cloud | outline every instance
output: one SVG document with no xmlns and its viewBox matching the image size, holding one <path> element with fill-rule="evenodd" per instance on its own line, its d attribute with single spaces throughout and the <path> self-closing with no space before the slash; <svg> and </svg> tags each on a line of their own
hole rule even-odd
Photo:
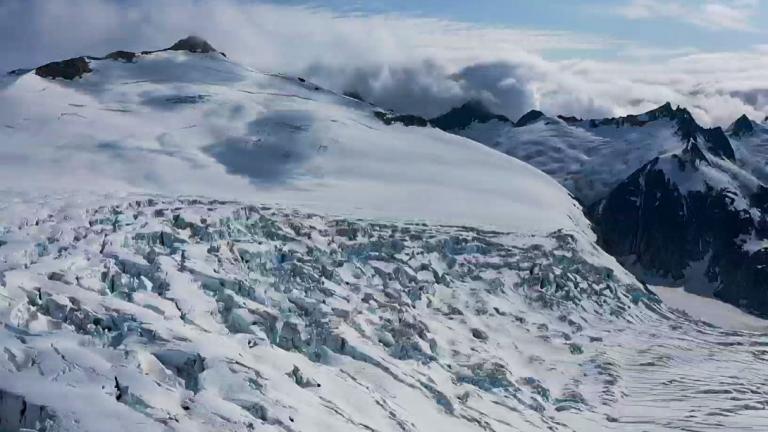
<svg viewBox="0 0 768 432">
<path fill-rule="evenodd" d="M 385 14 L 343 14 L 316 7 L 291 7 L 234 0 L 167 0 L 160 2 L 149 0 L 112 1 L 102 0 L 69 0 L 65 2 L 34 0 L 2 0 L 0 8 L 0 70 L 40 65 L 49 61 L 85 54 L 100 55 L 118 49 L 139 50 L 164 48 L 187 34 L 200 34 L 234 60 L 261 70 L 301 75 L 337 91 L 355 91 L 379 106 L 432 117 L 471 99 L 481 99 L 498 112 L 515 118 L 532 107 L 554 114 L 599 117 L 635 113 L 669 101 L 689 107 L 704 124 L 727 124 L 743 112 L 758 119 L 766 116 L 766 101 L 768 54 L 760 45 L 742 52 L 724 53 L 703 53 L 687 48 L 641 46 L 580 33 L 482 26 L 441 19 Z M 578 58 L 598 50 L 623 51 L 624 55 L 613 61 Z M 569 52 L 571 60 L 547 60 L 546 53 L 552 50 Z M 734 8 L 751 8 L 752 1 L 719 2 Z M 669 1 L 673 5 L 682 5 L 682 1 Z"/>
<path fill-rule="evenodd" d="M 404 66 L 376 65 L 349 68 L 332 65 L 315 65 L 305 71 L 306 75 L 326 86 L 359 95 L 366 100 L 375 102 L 379 106 L 399 112 L 413 113 L 430 118 L 435 117 L 470 100 L 479 100 L 495 112 L 516 118 L 531 108 L 535 103 L 531 83 L 519 72 L 519 66 L 508 62 L 477 63 L 454 71 L 430 60 Z"/>
<path fill-rule="evenodd" d="M 334 64 L 382 62 L 399 64 L 430 58 L 462 63 L 499 53 L 510 58 L 520 52 L 538 52 L 550 50 L 598 50 L 614 47 L 619 42 L 600 37 L 561 31 L 545 31 L 482 26 L 447 20 L 391 14 L 344 14 L 317 7 L 284 6 L 239 0 L 134 0 L 117 2 L 109 0 L 69 0 L 65 2 L 42 0 L 3 0 L 0 4 L 0 64 L 3 69 L 36 65 L 46 61 L 85 54 L 97 55 L 119 48 L 137 50 L 164 48 L 181 37 L 191 34 L 202 34 L 215 46 L 256 67 L 292 70 L 305 66 L 309 60 Z"/>
<path fill-rule="evenodd" d="M 629 2 L 614 9 L 617 14 L 629 19 L 656 19 L 661 18 L 677 20 L 698 26 L 706 29 L 721 30 L 752 31 L 756 30 L 754 23 L 759 7 L 759 0 L 702 1 L 670 0 L 630 0 Z"/>
</svg>

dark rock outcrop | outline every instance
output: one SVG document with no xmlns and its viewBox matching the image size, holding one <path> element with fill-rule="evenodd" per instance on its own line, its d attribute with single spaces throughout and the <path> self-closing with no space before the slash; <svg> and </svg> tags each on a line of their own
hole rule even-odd
<svg viewBox="0 0 768 432">
<path fill-rule="evenodd" d="M 82 77 L 84 74 L 92 72 L 88 60 L 84 57 L 77 57 L 61 61 L 48 63 L 35 69 L 35 74 L 44 78 L 55 79 L 60 78 L 68 80 L 73 80 Z"/>
<path fill-rule="evenodd" d="M 60 78 L 68 80 L 73 80 L 93 71 L 92 70 L 88 60 L 111 60 L 120 61 L 128 63 L 134 63 L 140 55 L 150 54 L 165 51 L 186 51 L 194 53 L 218 53 L 225 57 L 225 54 L 216 50 L 208 42 L 201 38 L 196 36 L 190 36 L 176 42 L 170 47 L 162 50 L 150 51 L 143 51 L 139 54 L 134 52 L 120 50 L 109 53 L 103 57 L 83 56 L 73 58 L 49 63 L 34 69 L 36 75 L 44 78 L 55 79 Z M 29 71 L 22 69 L 19 69 L 9 72 L 9 75 L 22 75 Z"/>
<path fill-rule="evenodd" d="M 730 141 L 721 127 L 714 127 L 716 128 L 707 129 L 701 128 L 700 133 L 706 143 L 708 151 L 714 155 L 731 161 L 735 161 L 735 153 Z"/>
<path fill-rule="evenodd" d="M 515 123 L 516 127 L 523 127 L 531 124 L 545 116 L 541 111 L 535 110 L 531 110 L 525 114 Z"/>
<path fill-rule="evenodd" d="M 397 123 L 409 127 L 425 127 L 429 126 L 429 122 L 425 118 L 415 115 L 401 114 L 397 114 L 389 112 L 379 111 L 375 111 L 374 114 L 381 122 L 388 126 Z"/>
<path fill-rule="evenodd" d="M 8 72 L 7 71 L 7 75 L 12 76 L 20 76 L 24 75 L 29 72 L 33 70 L 31 69 L 25 69 L 21 68 L 19 69 L 15 69 Z"/>
<path fill-rule="evenodd" d="M 609 195 L 592 206 L 589 211 L 601 244 L 610 253 L 646 270 L 671 280 L 684 281 L 696 263 L 702 263 L 705 278 L 712 284 L 715 297 L 761 316 L 768 316 L 768 288 L 764 285 L 768 277 L 768 249 L 753 251 L 744 247 L 745 239 L 753 238 L 759 241 L 768 239 L 768 189 L 761 187 L 748 198 L 740 187 L 717 187 L 710 185 L 702 168 L 706 166 L 713 170 L 708 155 L 692 141 L 685 149 L 677 154 L 653 159 L 635 172 L 611 191 Z M 745 198 L 758 210 L 752 211 L 737 203 Z M 682 189 L 677 182 L 683 182 L 690 186 Z M 692 183 L 704 186 L 693 188 Z"/>
<path fill-rule="evenodd" d="M 206 40 L 197 36 L 189 36 L 178 41 L 170 47 L 165 50 L 170 51 L 188 51 L 194 53 L 206 53 L 219 52 L 214 47 L 209 44 Z"/>
<path fill-rule="evenodd" d="M 728 129 L 729 134 L 734 137 L 739 138 L 753 134 L 755 129 L 751 119 L 745 115 L 741 115 Z"/>
<path fill-rule="evenodd" d="M 570 116 L 558 115 L 557 118 L 569 124 L 573 124 L 578 123 L 583 121 L 582 119 L 574 116 Z"/>
<path fill-rule="evenodd" d="M 108 59 L 118 61 L 122 61 L 128 63 L 132 63 L 136 61 L 137 54 L 133 52 L 127 51 L 118 50 L 110 53 L 105 56 L 104 59 Z"/>
<path fill-rule="evenodd" d="M 474 123 L 487 123 L 494 120 L 506 123 L 513 123 L 505 116 L 496 114 L 491 112 L 482 102 L 476 101 L 469 101 L 461 106 L 453 109 L 446 113 L 431 120 L 430 123 L 434 126 L 445 131 L 457 131 L 465 129 Z"/>
<path fill-rule="evenodd" d="M 365 100 L 358 92 L 354 91 L 347 91 L 343 93 L 343 95 L 349 98 L 354 99 L 361 102 L 366 102 Z"/>
</svg>

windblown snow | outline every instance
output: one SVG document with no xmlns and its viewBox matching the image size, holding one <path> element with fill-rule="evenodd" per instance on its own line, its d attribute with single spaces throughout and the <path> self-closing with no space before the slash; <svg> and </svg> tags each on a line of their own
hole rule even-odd
<svg viewBox="0 0 768 432">
<path fill-rule="evenodd" d="M 0 92 L 0 431 L 81 431 L 426 431 L 763 430 L 768 421 L 768 356 L 763 335 L 719 328 L 671 309 L 598 248 L 579 205 L 552 178 L 526 164 L 473 141 L 433 129 L 383 125 L 373 113 L 376 108 L 315 86 L 303 79 L 248 70 L 219 54 L 166 51 L 144 54 L 131 61 L 88 59 L 90 72 L 74 80 L 48 79 L 29 73 L 3 77 Z"/>
</svg>

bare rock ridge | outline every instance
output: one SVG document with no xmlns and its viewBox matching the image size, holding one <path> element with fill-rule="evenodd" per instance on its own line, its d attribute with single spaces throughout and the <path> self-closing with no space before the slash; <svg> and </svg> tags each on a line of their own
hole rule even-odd
<svg viewBox="0 0 768 432">
<path fill-rule="evenodd" d="M 737 119 L 728 129 L 729 134 L 734 137 L 739 138 L 744 136 L 751 135 L 754 133 L 755 128 L 750 118 L 744 114 Z"/>
<path fill-rule="evenodd" d="M 546 116 L 541 111 L 535 110 L 531 110 L 525 114 L 517 121 L 516 126 L 519 127 L 523 127 L 534 123 Z"/>
<path fill-rule="evenodd" d="M 44 78 L 53 79 L 61 78 L 67 80 L 72 80 L 79 78 L 88 73 L 93 72 L 89 64 L 89 60 L 106 60 L 106 59 L 131 63 L 135 62 L 139 56 L 151 54 L 166 51 L 186 51 L 192 53 L 218 53 L 225 57 L 226 55 L 218 51 L 209 43 L 203 38 L 196 36 L 189 36 L 178 41 L 169 47 L 164 49 L 152 51 L 143 51 L 140 53 L 120 50 L 112 52 L 102 57 L 86 56 L 82 56 L 60 61 L 52 62 L 34 69 L 36 75 Z"/>
<path fill-rule="evenodd" d="M 448 131 L 465 129 L 474 123 L 487 123 L 493 120 L 513 124 L 510 119 L 505 116 L 496 114 L 490 111 L 482 102 L 476 101 L 469 101 L 461 106 L 453 109 L 446 113 L 429 121 L 434 126 L 440 129 Z"/>
<path fill-rule="evenodd" d="M 82 77 L 84 74 L 92 72 L 89 64 L 85 57 L 78 57 L 65 60 L 49 63 L 35 69 L 35 74 L 41 77 L 53 79 L 60 78 L 67 80 L 73 80 Z"/>
</svg>

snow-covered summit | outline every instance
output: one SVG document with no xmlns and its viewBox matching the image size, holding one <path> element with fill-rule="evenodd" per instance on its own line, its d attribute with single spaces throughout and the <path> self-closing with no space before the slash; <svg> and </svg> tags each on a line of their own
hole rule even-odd
<svg viewBox="0 0 768 432">
<path fill-rule="evenodd" d="M 470 141 L 432 128 L 418 129 L 383 125 L 374 115 L 375 107 L 337 94 L 299 77 L 254 71 L 229 59 L 200 38 L 186 38 L 163 50 L 134 53 L 120 50 L 103 57 L 86 56 L 50 64 L 30 72 L 3 76 L 0 82 L 0 185 L 14 191 L 72 190 L 79 189 L 201 195 L 273 202 L 340 214 L 482 225 L 497 228 L 547 232 L 559 229 L 588 231 L 580 209 L 557 183 L 534 168 Z M 495 211 L 486 211 L 488 202 L 494 202 Z"/>
<path fill-rule="evenodd" d="M 695 142 L 715 156 L 731 160 L 735 159 L 734 150 L 725 132 L 720 128 L 707 129 L 699 125 L 688 110 L 680 107 L 674 108 L 671 103 L 666 103 L 657 108 L 641 114 L 599 119 L 580 119 L 573 117 L 550 117 L 537 110 L 530 111 L 513 125 L 499 122 L 474 123 L 456 132 L 535 166 L 555 178 L 585 203 L 591 203 L 604 196 L 613 187 L 641 166 L 655 157 L 681 149 L 690 142 Z"/>
</svg>

